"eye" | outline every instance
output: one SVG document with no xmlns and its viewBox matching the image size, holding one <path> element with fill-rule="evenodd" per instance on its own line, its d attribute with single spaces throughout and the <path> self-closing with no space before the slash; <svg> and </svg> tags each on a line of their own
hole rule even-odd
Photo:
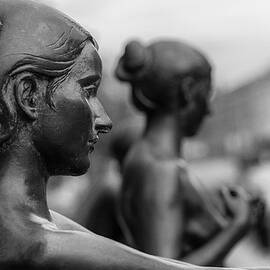
<svg viewBox="0 0 270 270">
<path fill-rule="evenodd" d="M 94 84 L 91 84 L 93 85 L 83 87 L 83 92 L 85 97 L 88 99 L 91 97 L 96 95 L 97 89 L 98 86 Z"/>
<path fill-rule="evenodd" d="M 92 75 L 90 76 L 89 76 L 79 79 L 78 82 L 80 84 L 82 91 L 82 95 L 84 95 L 84 97 L 88 99 L 92 96 L 96 96 L 98 87 L 99 87 L 100 82 L 101 78 L 99 75 Z"/>
</svg>

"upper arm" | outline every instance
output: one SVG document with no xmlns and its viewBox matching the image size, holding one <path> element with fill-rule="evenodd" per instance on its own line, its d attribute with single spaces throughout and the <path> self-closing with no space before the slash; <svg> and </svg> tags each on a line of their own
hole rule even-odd
<svg viewBox="0 0 270 270">
<path fill-rule="evenodd" d="M 159 270 L 169 270 L 173 269 L 177 270 L 198 269 L 200 268 L 180 262 L 172 261 L 152 256 L 138 251 L 123 245 L 116 242 L 94 234 L 90 232 L 90 233 L 66 231 L 58 232 L 49 232 L 46 236 L 47 244 L 47 248 L 45 249 L 43 258 L 38 263 L 47 269 L 52 266 L 59 270 L 80 269 L 82 270 L 87 269 L 96 270 L 100 269 L 135 270 L 139 269 L 148 270 L 154 269 Z"/>
</svg>

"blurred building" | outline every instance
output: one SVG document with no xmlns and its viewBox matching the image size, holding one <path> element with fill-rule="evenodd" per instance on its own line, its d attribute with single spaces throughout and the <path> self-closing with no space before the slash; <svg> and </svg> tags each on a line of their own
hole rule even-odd
<svg viewBox="0 0 270 270">
<path fill-rule="evenodd" d="M 255 151 L 254 148 L 269 149 L 270 141 L 270 70 L 258 78 L 247 83 L 234 91 L 217 97 L 213 103 L 213 115 L 207 119 L 198 137 L 193 141 L 189 145 L 188 155 L 195 158 L 199 158 L 207 156 L 216 156 L 237 155 Z"/>
</svg>

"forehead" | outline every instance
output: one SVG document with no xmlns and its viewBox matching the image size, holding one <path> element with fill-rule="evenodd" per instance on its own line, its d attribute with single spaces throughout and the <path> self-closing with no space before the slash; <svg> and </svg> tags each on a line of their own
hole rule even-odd
<svg viewBox="0 0 270 270">
<path fill-rule="evenodd" d="M 102 75 L 102 62 L 100 57 L 96 49 L 92 44 L 91 42 L 88 42 L 85 46 L 80 55 L 76 60 L 71 72 L 74 77 L 79 79 L 82 77 L 94 75 L 101 77 Z"/>
</svg>

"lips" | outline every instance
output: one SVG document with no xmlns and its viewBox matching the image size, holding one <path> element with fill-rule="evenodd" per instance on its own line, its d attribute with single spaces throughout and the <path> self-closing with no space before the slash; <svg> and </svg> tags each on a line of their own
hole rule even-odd
<svg viewBox="0 0 270 270">
<path fill-rule="evenodd" d="M 89 149 L 89 153 L 92 153 L 94 150 L 94 146 L 90 145 Z"/>
<path fill-rule="evenodd" d="M 97 143 L 99 139 L 98 135 L 97 137 L 96 135 L 95 137 L 88 140 L 88 143 L 93 145 Z"/>
<path fill-rule="evenodd" d="M 89 139 L 87 143 L 89 147 L 89 152 L 93 152 L 94 150 L 94 145 L 98 142 L 99 138 L 100 137 L 96 136 L 93 138 Z"/>
</svg>

